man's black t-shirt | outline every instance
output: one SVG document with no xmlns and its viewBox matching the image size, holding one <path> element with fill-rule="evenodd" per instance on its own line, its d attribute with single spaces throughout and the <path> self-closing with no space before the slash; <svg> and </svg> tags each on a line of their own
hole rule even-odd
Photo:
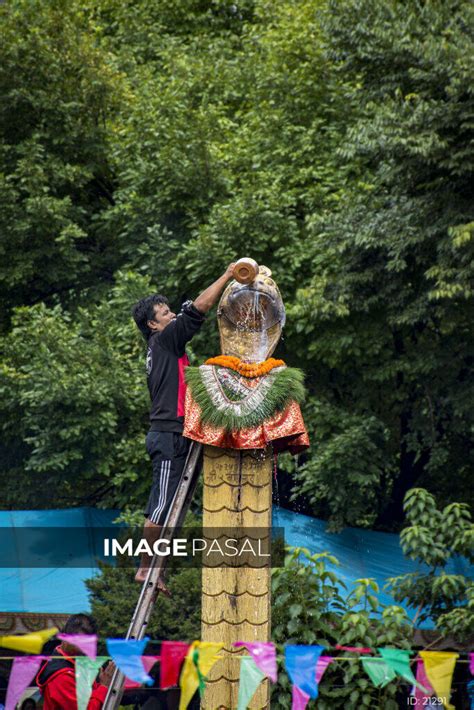
<svg viewBox="0 0 474 710">
<path fill-rule="evenodd" d="M 188 363 L 185 351 L 185 345 L 200 328 L 204 320 L 204 315 L 197 310 L 191 302 L 186 302 L 175 320 L 171 321 L 162 331 L 153 333 L 148 340 L 147 356 L 146 361 L 147 381 L 151 400 L 150 419 L 151 425 L 149 430 L 183 433 L 185 388 L 184 369 Z"/>
</svg>

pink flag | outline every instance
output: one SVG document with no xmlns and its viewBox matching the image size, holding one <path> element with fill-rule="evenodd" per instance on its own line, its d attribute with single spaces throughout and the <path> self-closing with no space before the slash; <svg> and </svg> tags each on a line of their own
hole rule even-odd
<svg viewBox="0 0 474 710">
<path fill-rule="evenodd" d="M 303 691 L 299 688 L 293 684 L 292 693 L 292 710 L 305 710 L 310 699 L 310 696 Z"/>
<path fill-rule="evenodd" d="M 362 654 L 371 654 L 373 651 L 373 649 L 365 647 L 358 647 L 346 646 L 337 644 L 335 647 L 337 650 L 341 650 L 350 652 L 354 652 Z"/>
<path fill-rule="evenodd" d="M 39 669 L 42 662 L 48 657 L 36 655 L 34 656 L 28 656 L 18 657 L 13 660 L 9 681 L 6 699 L 5 710 L 14 710 L 24 691 L 27 688 Z"/>
<path fill-rule="evenodd" d="M 316 681 L 318 686 L 324 673 L 326 669 L 333 659 L 333 657 L 325 656 L 320 656 L 317 662 L 316 671 Z"/>
<path fill-rule="evenodd" d="M 416 679 L 420 685 L 424 687 L 428 691 L 425 695 L 421 689 L 416 686 L 414 688 L 414 696 L 416 700 L 417 705 L 422 707 L 426 697 L 430 697 L 436 695 L 427 676 L 425 666 L 422 658 L 417 658 L 417 662 Z"/>
<path fill-rule="evenodd" d="M 473 676 L 474 674 L 474 653 L 470 653 L 470 665 L 469 663 L 470 672 Z"/>
<path fill-rule="evenodd" d="M 56 637 L 62 640 L 73 645 L 87 656 L 94 660 L 97 658 L 97 635 L 78 634 L 76 635 L 60 633 Z"/>
<path fill-rule="evenodd" d="M 275 645 L 271 642 L 245 642 L 239 641 L 232 644 L 236 647 L 239 647 L 243 646 L 247 648 L 259 670 L 272 680 L 275 684 L 277 681 L 277 667 Z"/>
<path fill-rule="evenodd" d="M 149 674 L 151 669 L 152 669 L 156 662 L 160 660 L 160 656 L 142 656 L 142 660 L 145 671 Z M 124 686 L 125 689 L 139 688 L 142 684 L 138 682 L 126 678 Z"/>
</svg>

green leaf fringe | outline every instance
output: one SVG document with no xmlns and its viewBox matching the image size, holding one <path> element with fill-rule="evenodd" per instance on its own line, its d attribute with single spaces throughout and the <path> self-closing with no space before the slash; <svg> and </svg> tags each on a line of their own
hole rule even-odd
<svg viewBox="0 0 474 710">
<path fill-rule="evenodd" d="M 287 367 L 276 374 L 274 382 L 262 404 L 249 414 L 240 416 L 236 415 L 231 404 L 225 411 L 217 409 L 212 400 L 202 379 L 199 367 L 187 367 L 185 371 L 186 380 L 194 399 L 201 409 L 201 418 L 203 423 L 230 431 L 234 431 L 257 426 L 273 416 L 277 412 L 282 412 L 291 401 L 303 402 L 305 398 L 304 374 L 300 369 Z"/>
</svg>

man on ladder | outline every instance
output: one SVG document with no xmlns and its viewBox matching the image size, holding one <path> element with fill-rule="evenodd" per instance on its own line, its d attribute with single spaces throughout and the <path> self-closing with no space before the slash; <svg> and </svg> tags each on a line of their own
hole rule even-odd
<svg viewBox="0 0 474 710">
<path fill-rule="evenodd" d="M 216 302 L 228 281 L 233 278 L 234 264 L 230 264 L 222 276 L 201 293 L 194 301 L 185 302 L 177 316 L 172 312 L 167 298 L 157 293 L 142 299 L 133 307 L 132 314 L 137 325 L 147 342 L 146 371 L 151 402 L 150 415 L 150 429 L 146 437 L 146 448 L 152 462 L 153 482 L 145 514 L 144 536 L 151 545 L 158 538 L 181 478 L 190 442 L 182 436 L 183 429 L 185 389 L 184 370 L 188 362 L 184 347 L 201 327 L 207 313 Z M 147 579 L 146 555 L 143 555 L 135 579 L 141 584 Z M 161 578 L 158 582 L 158 589 L 165 594 L 170 594 Z"/>
</svg>

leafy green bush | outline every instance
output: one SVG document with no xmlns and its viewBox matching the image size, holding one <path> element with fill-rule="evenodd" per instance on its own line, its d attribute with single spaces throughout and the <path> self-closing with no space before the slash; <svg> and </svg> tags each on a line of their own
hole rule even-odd
<svg viewBox="0 0 474 710">
<path fill-rule="evenodd" d="M 439 510 L 433 496 L 424 489 L 414 488 L 407 493 L 404 504 L 408 525 L 401 531 L 400 540 L 404 554 L 422 565 L 421 571 L 394 577 L 389 580 L 389 586 L 395 599 L 406 602 L 417 611 L 416 618 L 421 622 L 430 616 L 436 623 L 436 627 L 444 634 L 451 634 L 457 639 L 469 638 L 474 632 L 474 583 L 472 579 L 460 574 L 448 574 L 445 569 L 447 562 L 460 556 L 474 563 L 474 527 L 468 506 L 464 504 L 452 503 Z"/>
</svg>

